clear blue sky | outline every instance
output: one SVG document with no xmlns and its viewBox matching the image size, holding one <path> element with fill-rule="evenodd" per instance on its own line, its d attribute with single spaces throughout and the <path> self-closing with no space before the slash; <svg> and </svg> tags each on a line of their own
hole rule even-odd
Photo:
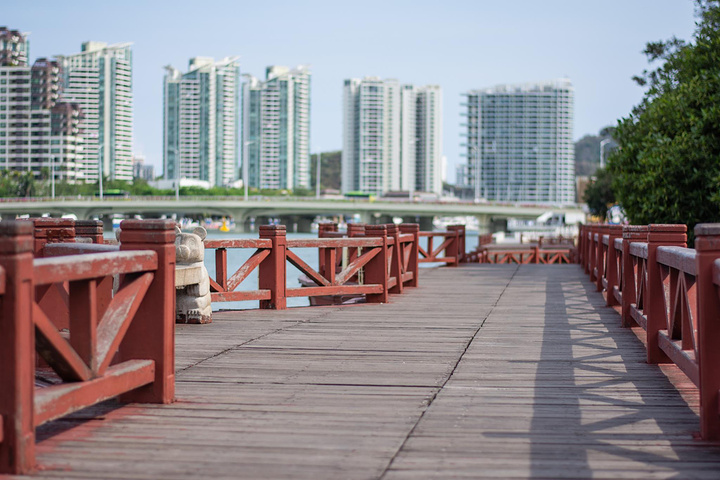
<svg viewBox="0 0 720 480">
<path fill-rule="evenodd" d="M 440 84 L 444 95 L 444 151 L 448 158 L 450 182 L 455 182 L 454 165 L 465 161 L 460 158 L 461 92 L 502 83 L 521 83 L 569 76 L 575 87 L 575 139 L 594 133 L 625 115 L 642 99 L 643 90 L 630 80 L 648 66 L 641 52 L 646 42 L 675 36 L 689 40 L 695 28 L 694 3 L 690 0 L 607 0 L 425 1 L 366 0 L 353 2 L 316 0 L 259 2 L 199 0 L 151 1 L 125 0 L 120 2 L 36 0 L 4 4 L 0 24 L 30 33 L 31 58 L 78 52 L 82 41 L 134 42 L 134 148 L 162 171 L 162 66 L 170 64 L 185 71 L 189 57 L 240 55 L 242 72 L 263 77 L 265 66 L 308 64 L 312 67 L 311 151 L 342 149 L 342 84 L 347 77 L 380 76 L 418 85 Z"/>
</svg>

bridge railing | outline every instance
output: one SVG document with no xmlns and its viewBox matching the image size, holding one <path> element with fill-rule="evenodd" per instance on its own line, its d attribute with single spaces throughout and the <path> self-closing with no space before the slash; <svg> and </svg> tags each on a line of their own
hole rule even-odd
<svg viewBox="0 0 720 480">
<path fill-rule="evenodd" d="M 581 236 L 587 243 L 582 250 L 581 263 L 586 272 L 597 275 L 592 281 L 604 294 L 607 304 L 620 312 L 623 327 L 638 326 L 645 332 L 648 363 L 674 363 L 699 388 L 701 437 L 707 440 L 720 440 L 720 316 L 720 224 L 701 224 L 695 227 L 695 249 L 686 248 L 686 225 L 655 225 L 646 226 L 585 226 Z"/>
<path fill-rule="evenodd" d="M 449 266 L 456 266 L 462 261 L 465 256 L 465 228 L 461 225 L 449 225 L 446 231 L 423 231 L 419 232 L 419 237 L 426 239 L 424 246 L 422 241 L 418 247 L 419 259 L 419 263 L 444 263 Z M 435 238 L 440 238 L 440 243 L 436 246 Z"/>
<path fill-rule="evenodd" d="M 265 225 L 260 227 L 260 238 L 256 240 L 205 240 L 205 248 L 215 250 L 216 276 L 210 282 L 212 302 L 259 300 L 259 308 L 270 309 L 287 309 L 287 298 L 300 297 L 353 296 L 364 295 L 367 303 L 386 303 L 390 293 L 402 293 L 404 288 L 417 285 L 418 226 L 413 224 L 393 225 L 356 225 L 348 232 L 340 233 L 333 224 L 326 224 L 320 231 L 321 239 L 287 239 L 285 226 Z M 250 248 L 256 250 L 234 273 L 229 274 L 227 250 L 233 248 Z M 287 272 L 288 264 L 297 268 L 310 284 L 299 288 L 287 288 Z M 319 261 L 317 269 L 305 262 L 299 252 L 303 249 L 317 249 Z M 256 268 L 258 272 L 258 288 L 251 290 L 237 290 Z"/>
<path fill-rule="evenodd" d="M 171 221 L 123 221 L 120 251 L 60 256 L 34 257 L 37 244 L 33 234 L 37 227 L 27 221 L 10 221 L 0 222 L 0 389 L 0 473 L 29 473 L 34 467 L 35 428 L 51 420 L 118 395 L 125 401 L 168 403 L 174 399 L 174 227 Z M 42 299 L 34 297 L 37 291 L 52 286 L 67 294 L 68 317 L 52 303 L 44 305 Z M 97 289 L 101 278 L 123 276 L 119 288 L 109 300 Z M 42 386 L 36 388 L 36 355 L 40 356 L 51 373 L 42 369 Z"/>
</svg>

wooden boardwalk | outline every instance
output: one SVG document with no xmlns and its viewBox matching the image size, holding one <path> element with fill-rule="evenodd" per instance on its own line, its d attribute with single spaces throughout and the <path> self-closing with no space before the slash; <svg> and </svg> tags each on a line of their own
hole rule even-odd
<svg viewBox="0 0 720 480">
<path fill-rule="evenodd" d="M 644 346 L 631 331 L 621 328 L 618 314 L 606 307 L 577 265 L 481 265 L 423 270 L 420 287 L 393 298 L 391 304 L 217 313 L 213 324 L 177 327 L 177 403 L 166 406 L 104 404 L 40 428 L 37 477 L 119 479 L 234 478 L 344 479 L 491 478 L 720 478 L 720 446 L 694 439 L 698 424 L 695 392 L 671 366 L 662 370 L 644 362 Z"/>
</svg>

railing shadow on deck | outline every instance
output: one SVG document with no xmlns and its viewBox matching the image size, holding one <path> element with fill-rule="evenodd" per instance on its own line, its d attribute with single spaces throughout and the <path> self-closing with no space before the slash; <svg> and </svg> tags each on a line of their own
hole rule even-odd
<svg viewBox="0 0 720 480">
<path fill-rule="evenodd" d="M 684 461 L 702 461 L 701 455 L 720 455 L 720 446 L 714 442 L 697 442 L 698 414 L 689 406 L 675 384 L 652 365 L 645 364 L 645 345 L 633 332 L 621 326 L 618 314 L 603 301 L 591 284 L 571 278 L 557 282 L 557 276 L 544 278 L 546 288 L 541 353 L 534 380 L 533 415 L 529 432 L 525 434 L 493 433 L 496 437 L 527 436 L 530 449 L 530 478 L 568 477 L 589 478 L 595 474 L 590 457 L 594 451 L 630 463 L 637 462 L 671 472 L 673 463 L 680 464 Z M 582 405 L 593 404 L 621 407 L 626 411 L 613 415 L 607 410 L 600 416 L 583 417 Z M 651 446 L 658 441 L 669 444 L 673 457 L 653 453 Z M 560 473 L 558 464 L 559 456 L 572 462 L 571 471 Z M 633 428 L 634 424 L 652 422 L 657 432 Z M 538 269 L 556 272 L 558 267 L 535 266 L 531 268 L 537 274 Z M 599 344 L 593 340 L 610 339 L 617 347 Z M 582 372 L 589 372 L 591 377 L 582 376 Z M 641 442 L 646 448 L 637 448 Z M 592 373 L 601 378 L 594 379 Z M 684 478 L 681 473 L 676 478 Z"/>
</svg>

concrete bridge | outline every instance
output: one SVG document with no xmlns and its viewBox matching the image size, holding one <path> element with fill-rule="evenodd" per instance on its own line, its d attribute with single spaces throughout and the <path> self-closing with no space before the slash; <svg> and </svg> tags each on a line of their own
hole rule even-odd
<svg viewBox="0 0 720 480">
<path fill-rule="evenodd" d="M 362 223 L 388 223 L 395 217 L 402 217 L 404 221 L 418 222 L 423 230 L 431 229 L 432 218 L 436 216 L 475 216 L 484 231 L 501 230 L 508 218 L 533 219 L 549 211 L 565 214 L 582 214 L 581 210 L 574 206 L 559 207 L 544 205 L 505 204 L 491 203 L 451 203 L 324 200 L 290 197 L 255 198 L 245 201 L 236 197 L 185 197 L 177 200 L 173 197 L 133 197 L 129 198 L 97 199 L 93 198 L 27 199 L 0 199 L 0 214 L 4 217 L 28 214 L 32 216 L 74 214 L 80 219 L 90 219 L 114 214 L 139 215 L 150 218 L 173 214 L 186 215 L 209 215 L 232 217 L 240 230 L 248 226 L 250 219 L 281 218 L 283 223 L 290 226 L 296 223 L 298 231 L 309 231 L 310 222 L 316 215 L 360 215 Z M 266 223 L 256 219 L 256 223 Z"/>
</svg>

